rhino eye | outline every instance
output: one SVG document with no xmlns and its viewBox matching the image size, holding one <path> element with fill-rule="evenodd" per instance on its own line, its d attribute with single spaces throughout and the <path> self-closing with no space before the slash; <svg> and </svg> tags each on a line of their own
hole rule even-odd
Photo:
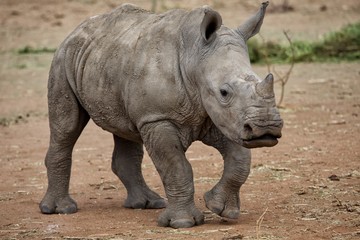
<svg viewBox="0 0 360 240">
<path fill-rule="evenodd" d="M 228 95 L 228 91 L 224 89 L 220 89 L 220 93 L 222 97 L 226 97 Z"/>
<path fill-rule="evenodd" d="M 227 83 L 226 83 L 220 87 L 219 92 L 219 100 L 221 104 L 225 104 L 226 105 L 230 103 L 233 98 L 233 90 L 231 86 Z"/>
</svg>

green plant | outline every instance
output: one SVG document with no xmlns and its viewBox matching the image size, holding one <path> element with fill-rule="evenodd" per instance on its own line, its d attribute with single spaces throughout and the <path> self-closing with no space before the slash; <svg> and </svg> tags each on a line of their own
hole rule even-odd
<svg viewBox="0 0 360 240">
<path fill-rule="evenodd" d="M 17 50 L 17 53 L 20 54 L 36 54 L 49 53 L 53 53 L 57 50 L 54 48 L 49 48 L 45 47 L 39 48 L 34 48 L 28 45 L 24 47 Z"/>
<path fill-rule="evenodd" d="M 27 68 L 27 65 L 24 63 L 20 63 L 22 64 L 17 64 L 14 66 L 18 69 L 23 69 Z"/>
<path fill-rule="evenodd" d="M 255 39 L 250 40 L 248 44 L 250 59 L 252 63 L 266 63 L 267 60 L 271 63 L 291 63 L 292 61 L 299 62 L 330 61 L 353 61 L 360 60 L 360 22 L 358 23 L 348 25 L 336 32 L 332 32 L 326 35 L 322 41 L 313 42 L 301 41 L 296 41 L 292 42 L 292 46 L 284 46 L 280 44 L 269 41 L 260 43 Z"/>
<path fill-rule="evenodd" d="M 314 53 L 324 58 L 326 57 L 331 58 L 337 58 L 349 60 L 360 60 L 360 22 L 354 24 L 350 24 L 341 29 L 340 31 L 327 34 L 324 39 L 320 44 L 314 44 Z"/>
</svg>

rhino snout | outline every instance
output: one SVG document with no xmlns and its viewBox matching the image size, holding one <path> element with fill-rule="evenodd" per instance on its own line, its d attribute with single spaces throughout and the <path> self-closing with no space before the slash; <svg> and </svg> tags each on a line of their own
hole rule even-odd
<svg viewBox="0 0 360 240">
<path fill-rule="evenodd" d="M 279 120 L 267 121 L 249 121 L 245 122 L 243 128 L 242 141 L 242 145 L 247 148 L 268 147 L 275 146 L 278 142 L 278 138 L 281 138 L 282 134 L 281 131 L 283 126 L 283 122 L 280 118 Z"/>
</svg>

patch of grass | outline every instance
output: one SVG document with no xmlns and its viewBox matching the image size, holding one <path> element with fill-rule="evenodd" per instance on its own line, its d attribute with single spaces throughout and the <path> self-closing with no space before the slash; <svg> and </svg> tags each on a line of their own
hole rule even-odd
<svg viewBox="0 0 360 240">
<path fill-rule="evenodd" d="M 26 123 L 29 121 L 30 117 L 48 117 L 48 115 L 47 113 L 37 112 L 28 112 L 26 113 L 20 114 L 12 116 L 0 116 L 0 126 L 6 127 L 11 125 L 14 124 Z"/>
<path fill-rule="evenodd" d="M 23 69 L 27 68 L 27 65 L 23 63 L 19 64 L 17 64 L 14 66 L 18 69 Z"/>
<path fill-rule="evenodd" d="M 314 45 L 314 51 L 317 55 L 325 57 L 334 57 L 349 60 L 360 60 L 360 22 L 357 23 L 348 25 L 340 30 L 341 31 L 331 33 L 326 36 L 322 43 Z"/>
<path fill-rule="evenodd" d="M 25 47 L 18 49 L 17 52 L 19 54 L 35 54 L 50 53 L 54 53 L 56 50 L 56 48 L 50 48 L 44 47 L 40 48 L 36 48 L 29 46 L 25 46 Z"/>
<path fill-rule="evenodd" d="M 312 62 L 319 61 L 317 62 L 332 61 L 355 61 L 360 60 L 360 22 L 348 25 L 336 32 L 332 32 L 326 35 L 322 41 L 313 42 L 301 41 L 293 41 L 291 46 L 286 46 L 272 42 L 266 42 L 260 43 L 256 40 L 250 40 L 248 44 L 250 59 L 252 63 L 266 63 L 267 60 L 271 63 L 288 63 L 292 62 L 293 55 L 292 54 L 292 49 L 294 52 L 294 62 Z"/>
<path fill-rule="evenodd" d="M 0 126 L 5 126 L 3 127 L 10 126 L 12 124 L 17 124 L 21 122 L 27 122 L 27 118 L 31 115 L 27 114 L 25 117 L 21 115 L 19 115 L 15 117 L 0 117 Z"/>
</svg>

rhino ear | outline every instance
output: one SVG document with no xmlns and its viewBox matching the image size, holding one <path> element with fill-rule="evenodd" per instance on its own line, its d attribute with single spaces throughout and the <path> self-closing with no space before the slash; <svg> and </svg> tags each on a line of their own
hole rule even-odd
<svg viewBox="0 0 360 240">
<path fill-rule="evenodd" d="M 247 20 L 240 26 L 238 27 L 237 31 L 243 36 L 245 41 L 246 41 L 253 36 L 258 33 L 260 29 L 265 15 L 266 7 L 268 6 L 269 2 L 267 1 L 268 2 L 263 2 L 261 7 L 256 14 L 251 17 Z"/>
<path fill-rule="evenodd" d="M 208 7 L 203 7 L 204 9 L 204 15 L 200 28 L 201 34 L 204 40 L 207 42 L 211 41 L 215 35 L 217 30 L 221 27 L 222 23 L 222 19 L 219 13 L 213 10 Z"/>
</svg>

